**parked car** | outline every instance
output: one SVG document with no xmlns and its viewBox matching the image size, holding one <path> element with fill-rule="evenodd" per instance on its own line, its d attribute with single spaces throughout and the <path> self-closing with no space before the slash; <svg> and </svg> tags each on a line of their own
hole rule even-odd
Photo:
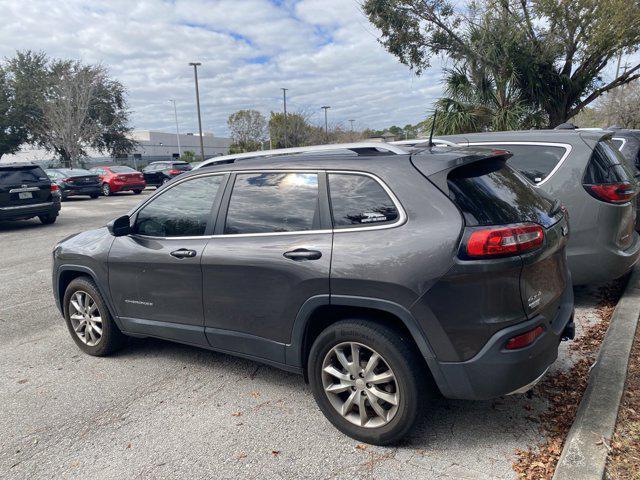
<svg viewBox="0 0 640 480">
<path fill-rule="evenodd" d="M 483 149 L 433 149 L 410 155 L 400 148 L 387 145 L 388 153 L 373 152 L 375 147 L 363 148 L 364 155 L 333 154 L 268 157 L 202 168 L 182 176 L 109 225 L 62 241 L 54 249 L 53 290 L 72 337 L 81 350 L 93 356 L 107 355 L 123 345 L 125 336 L 157 337 L 242 356 L 305 375 L 321 410 L 338 429 L 356 439 L 376 444 L 394 443 L 408 432 L 429 396 L 438 390 L 449 398 L 486 399 L 524 390 L 541 378 L 556 358 L 561 337 L 572 337 L 573 295 L 565 254 L 569 224 L 559 203 L 545 197 L 505 163 L 508 153 Z"/>
<path fill-rule="evenodd" d="M 597 130 L 590 131 L 566 130 L 536 130 L 527 131 L 482 133 L 440 137 L 463 145 L 502 148 L 514 154 L 508 163 L 523 174 L 534 187 L 558 199 L 568 208 L 572 232 L 567 251 L 568 260 L 574 284 L 579 285 L 604 282 L 620 277 L 634 266 L 640 254 L 640 238 L 635 229 L 637 183 L 612 141 L 612 132 Z"/>
<path fill-rule="evenodd" d="M 151 163 L 143 169 L 143 174 L 147 185 L 152 186 L 161 186 L 177 176 L 193 169 L 189 163 L 182 161 L 160 161 Z"/>
<path fill-rule="evenodd" d="M 102 195 L 109 196 L 113 193 L 128 191 L 133 191 L 134 194 L 140 194 L 146 186 L 143 174 L 127 166 L 115 165 L 111 166 L 94 167 L 90 171 L 100 177 Z"/>
<path fill-rule="evenodd" d="M 22 220 L 37 217 L 44 224 L 51 224 L 55 222 L 60 210 L 60 194 L 58 186 L 49 179 L 44 171 L 38 165 L 30 163 L 2 163 L 0 167 L 0 220 Z"/>
<path fill-rule="evenodd" d="M 57 168 L 46 170 L 47 175 L 58 185 L 63 200 L 71 196 L 88 196 L 94 199 L 101 195 L 101 183 L 98 175 L 87 170 L 76 168 Z"/>
</svg>

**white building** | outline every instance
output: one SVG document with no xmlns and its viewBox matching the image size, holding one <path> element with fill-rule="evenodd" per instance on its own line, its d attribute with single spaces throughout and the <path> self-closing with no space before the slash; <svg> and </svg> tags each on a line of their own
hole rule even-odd
<svg viewBox="0 0 640 480">
<path fill-rule="evenodd" d="M 187 151 L 193 152 L 198 160 L 201 154 L 200 143 L 200 135 L 188 133 L 178 136 L 174 133 L 141 130 L 132 132 L 130 137 L 138 143 L 135 150 L 126 155 L 122 155 L 115 158 L 108 156 L 103 153 L 91 149 L 87 150 L 88 156 L 85 161 L 89 166 L 114 162 L 123 164 L 124 163 L 140 168 L 153 161 L 176 159 Z M 47 164 L 57 161 L 54 153 L 27 145 L 15 154 L 1 156 L 0 162 L 34 162 Z M 228 154 L 232 142 L 230 138 L 216 137 L 211 133 L 203 133 L 202 137 L 205 155 L 205 159 Z"/>
</svg>

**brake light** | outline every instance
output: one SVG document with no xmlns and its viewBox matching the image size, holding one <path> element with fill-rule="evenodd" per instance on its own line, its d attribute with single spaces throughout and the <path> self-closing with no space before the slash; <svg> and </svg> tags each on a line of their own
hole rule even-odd
<svg viewBox="0 0 640 480">
<path fill-rule="evenodd" d="M 514 255 L 535 249 L 544 243 L 544 230 L 540 225 L 529 223 L 506 226 L 498 226 L 478 229 L 473 231 L 466 242 L 466 256 L 473 258 L 477 258 Z"/>
<path fill-rule="evenodd" d="M 584 186 L 588 193 L 599 200 L 609 203 L 619 204 L 628 202 L 636 196 L 637 190 L 632 184 L 624 182 L 622 183 L 600 184 L 586 184 Z"/>
<path fill-rule="evenodd" d="M 50 191 L 52 192 L 56 192 L 60 190 L 58 185 L 53 183 L 50 186 Z"/>
<path fill-rule="evenodd" d="M 168 171 L 168 174 L 173 175 L 177 175 L 183 172 L 179 171 L 181 170 L 172 169 Z"/>
<path fill-rule="evenodd" d="M 537 338 L 543 334 L 544 330 L 543 326 L 538 326 L 532 330 L 514 337 L 508 340 L 505 348 L 509 350 L 513 350 L 523 348 L 532 344 Z"/>
</svg>

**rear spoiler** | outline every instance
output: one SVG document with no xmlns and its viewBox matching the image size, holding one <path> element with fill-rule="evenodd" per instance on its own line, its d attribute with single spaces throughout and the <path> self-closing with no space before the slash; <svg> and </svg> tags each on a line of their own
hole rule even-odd
<svg viewBox="0 0 640 480">
<path fill-rule="evenodd" d="M 455 170 L 462 167 L 470 166 L 476 164 L 481 169 L 483 163 L 488 164 L 495 164 L 495 162 L 505 162 L 513 155 L 507 151 L 495 149 L 475 147 L 469 147 L 461 149 L 451 150 L 447 152 L 437 153 L 433 150 L 426 154 L 417 154 L 411 156 L 411 161 L 415 168 L 418 170 L 441 190 L 447 195 L 449 191 L 447 180 L 450 174 Z"/>
</svg>

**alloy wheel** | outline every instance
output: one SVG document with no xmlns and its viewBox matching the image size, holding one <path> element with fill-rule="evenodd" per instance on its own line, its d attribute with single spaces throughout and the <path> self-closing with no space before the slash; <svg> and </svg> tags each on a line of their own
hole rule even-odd
<svg viewBox="0 0 640 480">
<path fill-rule="evenodd" d="M 353 342 L 344 342 L 335 346 L 326 354 L 322 366 L 322 380 L 324 391 L 335 410 L 344 418 L 351 423 L 361 427 L 372 428 L 380 427 L 390 422 L 397 413 L 400 400 L 400 393 L 395 375 L 383 357 L 373 349 L 361 343 Z"/>
<path fill-rule="evenodd" d="M 110 191 L 110 187 L 109 185 L 105 183 L 102 187 L 102 192 L 104 196 L 109 196 L 111 192 Z"/>
<path fill-rule="evenodd" d="M 103 324 L 100 312 L 94 299 L 85 291 L 78 290 L 74 292 L 69 301 L 69 313 L 71 324 L 75 333 L 82 342 L 89 346 L 96 346 L 100 341 L 102 337 L 102 328 Z"/>
</svg>

